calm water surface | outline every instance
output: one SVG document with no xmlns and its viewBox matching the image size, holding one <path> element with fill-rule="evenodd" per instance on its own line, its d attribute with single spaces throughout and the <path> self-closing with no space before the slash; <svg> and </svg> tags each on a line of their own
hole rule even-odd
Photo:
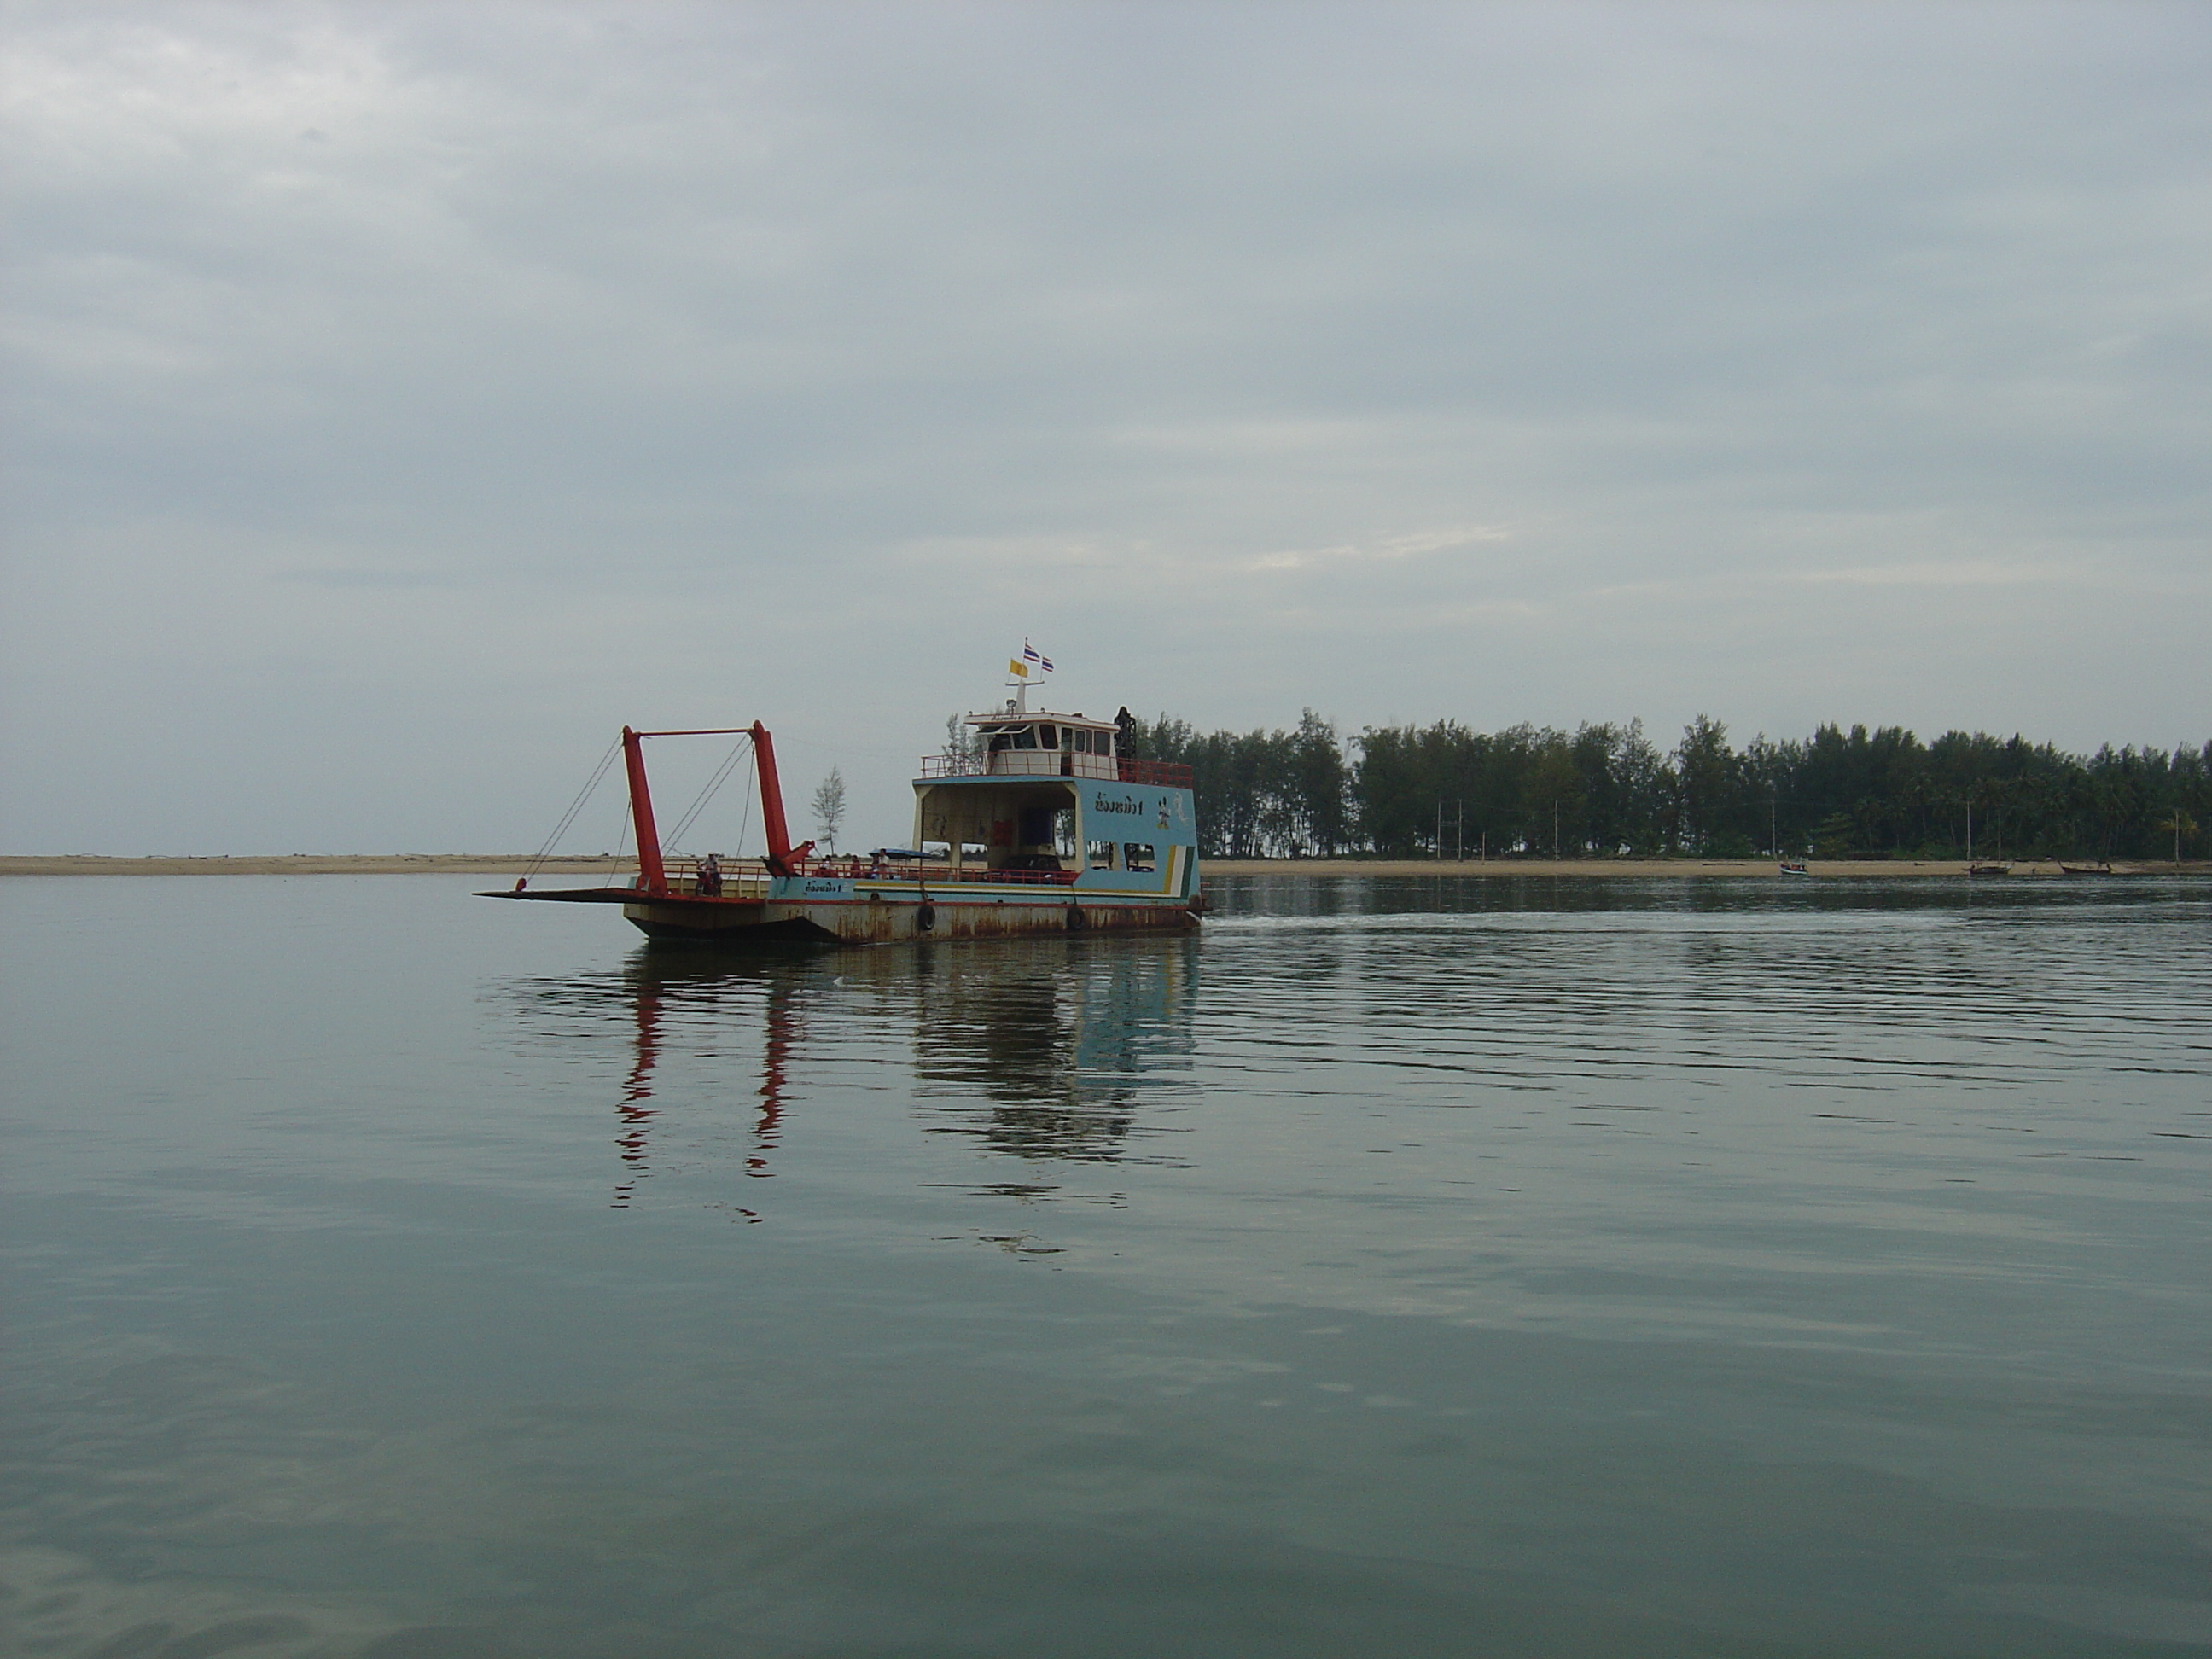
<svg viewBox="0 0 2212 1659">
<path fill-rule="evenodd" d="M 13 880 L 3 884 L 7 1458 L 0 1564 L 12 1652 L 107 1656 L 755 1656 L 2171 1655 L 2212 1649 L 2212 888 L 2179 883 L 1221 882 L 1202 938 L 986 943 L 744 960 L 647 948 L 605 912 L 489 904 L 444 878 Z"/>
</svg>

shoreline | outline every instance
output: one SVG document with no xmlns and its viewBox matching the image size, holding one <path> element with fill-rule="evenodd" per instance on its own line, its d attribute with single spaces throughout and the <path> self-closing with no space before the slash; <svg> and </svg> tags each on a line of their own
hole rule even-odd
<svg viewBox="0 0 2212 1659">
<path fill-rule="evenodd" d="M 532 868 L 532 854 L 436 854 L 210 856 L 0 855 L 0 877 L 395 874 L 520 875 Z M 1255 860 L 1206 861 L 1203 875 L 1310 879 L 1425 877 L 1625 878 L 1781 878 L 1773 860 Z M 1965 860 L 1815 860 L 1810 864 L 1811 877 L 1861 878 L 1966 876 Z M 633 859 L 547 859 L 533 873 L 541 876 L 628 876 L 636 868 Z M 2212 874 L 2212 860 L 2115 863 L 2112 874 L 2128 877 Z M 2010 860 L 2010 875 L 1985 880 L 2063 876 L 2058 860 Z"/>
<path fill-rule="evenodd" d="M 1206 877 L 1237 875 L 1308 878 L 1449 876 L 1485 878 L 1783 878 L 1777 861 L 1771 859 L 1591 859 L 1585 860 L 1504 859 L 1484 860 L 1208 860 L 1201 867 Z M 1968 860 L 1817 860 L 1808 861 L 1809 877 L 1861 878 L 1925 877 L 1968 877 Z M 2114 862 L 2110 874 L 2128 877 L 2212 873 L 2212 860 L 2183 860 L 2178 869 L 2170 862 Z M 2008 863 L 2010 873 L 1983 880 L 2063 876 L 2059 860 L 1977 860 L 1975 863 Z"/>
</svg>

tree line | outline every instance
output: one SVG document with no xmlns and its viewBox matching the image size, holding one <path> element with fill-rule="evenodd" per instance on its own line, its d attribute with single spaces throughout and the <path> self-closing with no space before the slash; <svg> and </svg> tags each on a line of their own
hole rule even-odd
<svg viewBox="0 0 2212 1659">
<path fill-rule="evenodd" d="M 1188 764 L 1194 770 L 1201 852 L 1215 857 L 1328 856 L 1358 852 L 1393 856 L 1738 856 L 1809 850 L 1814 857 L 1954 857 L 1975 856 L 2156 859 L 2202 854 L 2212 815 L 2212 744 L 2172 750 L 2105 746 L 2086 757 L 2044 744 L 1953 731 L 1925 744 L 1907 729 L 1823 725 L 1805 740 L 1755 738 L 1739 750 L 1722 723 L 1701 714 L 1663 751 L 1640 722 L 1584 724 L 1572 732 L 1522 724 L 1486 734 L 1447 720 L 1428 726 L 1370 727 L 1341 740 L 1333 724 L 1308 708 L 1294 730 L 1204 732 L 1166 714 L 1134 728 L 1135 754 Z"/>
</svg>

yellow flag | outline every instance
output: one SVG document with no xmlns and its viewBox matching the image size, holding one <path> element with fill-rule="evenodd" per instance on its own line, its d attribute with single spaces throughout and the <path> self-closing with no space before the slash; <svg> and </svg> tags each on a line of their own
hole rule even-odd
<svg viewBox="0 0 2212 1659">
<path fill-rule="evenodd" d="M 1026 679 L 1028 677 L 1029 672 L 1026 665 L 1018 659 L 1010 659 L 1008 671 L 1010 674 Z"/>
</svg>

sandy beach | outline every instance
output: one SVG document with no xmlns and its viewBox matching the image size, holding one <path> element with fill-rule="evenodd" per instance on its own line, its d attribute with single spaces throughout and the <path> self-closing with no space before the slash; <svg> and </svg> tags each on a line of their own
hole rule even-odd
<svg viewBox="0 0 2212 1659">
<path fill-rule="evenodd" d="M 362 855 L 307 854 L 234 857 L 56 855 L 0 856 L 0 876 L 103 876 L 398 874 L 447 873 L 517 876 L 531 869 L 535 860 L 528 854 L 444 854 Z M 635 868 L 634 860 L 600 859 L 550 859 L 537 867 L 542 875 L 627 874 Z"/>
<path fill-rule="evenodd" d="M 0 856 L 0 876 L 325 875 L 329 874 L 475 874 L 514 877 L 532 870 L 532 855 L 439 854 L 371 855 L 303 854 L 238 857 L 50 855 Z M 1773 860 L 1672 859 L 1554 860 L 1528 859 L 1456 861 L 1349 860 L 1206 860 L 1202 868 L 1207 876 L 1251 876 L 1299 879 L 1436 876 L 1522 878 L 1534 877 L 1600 878 L 1779 878 Z M 1968 866 L 1962 860 L 1814 860 L 1809 872 L 1818 878 L 1965 877 Z M 534 872 L 538 876 L 625 876 L 635 869 L 632 860 L 549 859 Z M 2169 862 L 2114 864 L 2114 876 L 2212 873 L 2212 860 L 2185 860 L 2178 866 Z M 2057 861 L 2012 862 L 2012 878 L 2061 877 Z"/>
</svg>

